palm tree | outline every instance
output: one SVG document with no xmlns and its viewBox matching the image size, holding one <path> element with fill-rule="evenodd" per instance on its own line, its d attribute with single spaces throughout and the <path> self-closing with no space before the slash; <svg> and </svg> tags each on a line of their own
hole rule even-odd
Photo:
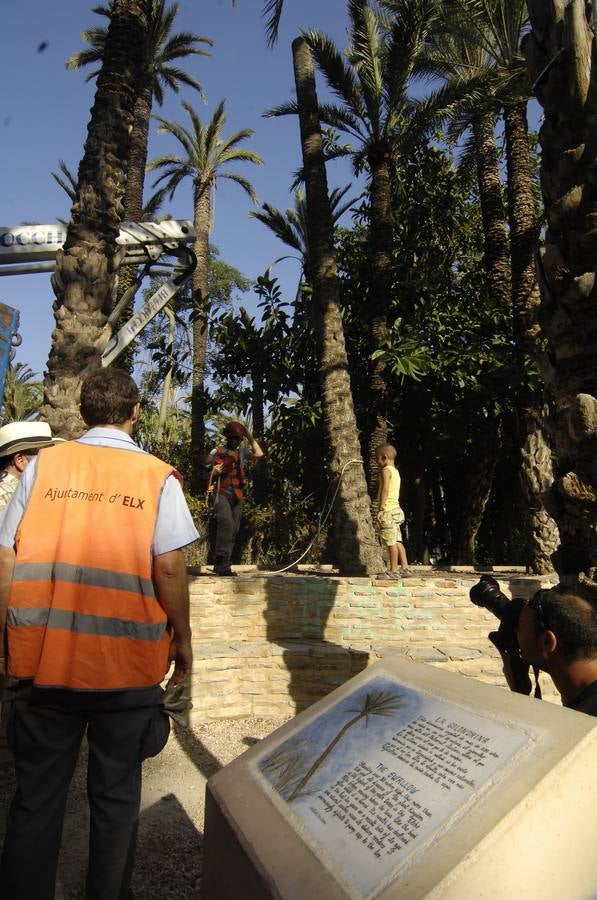
<svg viewBox="0 0 597 900">
<path fill-rule="evenodd" d="M 539 136 L 542 149 L 541 181 L 547 221 L 544 247 L 540 250 L 539 263 L 541 295 L 540 322 L 551 347 L 542 372 L 556 403 L 552 423 L 557 459 L 556 479 L 551 490 L 550 507 L 559 526 L 561 542 L 555 561 L 561 582 L 596 601 L 597 525 L 594 499 L 597 495 L 597 475 L 594 465 L 594 443 L 597 430 L 597 373 L 594 347 L 595 319 L 596 247 L 594 222 L 597 194 L 593 173 L 597 157 L 594 123 L 597 112 L 597 73 L 593 61 L 596 54 L 594 5 L 573 0 L 570 4 L 529 2 L 532 29 L 523 47 L 535 93 L 546 114 Z"/>
<path fill-rule="evenodd" d="M 498 304 L 504 306 L 508 293 L 512 314 L 512 332 L 518 357 L 519 387 L 515 413 L 521 457 L 521 483 L 528 506 L 529 563 L 534 572 L 541 573 L 552 570 L 551 557 L 558 541 L 557 527 L 545 509 L 542 497 L 552 480 L 551 454 L 542 430 L 545 402 L 541 389 L 530 382 L 527 372 L 535 367 L 540 345 L 537 309 L 539 299 L 534 257 L 539 235 L 539 221 L 533 181 L 533 167 L 529 146 L 526 108 L 530 87 L 519 45 L 528 20 L 524 0 L 448 0 L 441 4 L 429 46 L 421 61 L 418 72 L 441 77 L 447 84 L 428 101 L 428 108 L 442 109 L 452 120 L 452 131 L 457 134 L 470 127 L 477 166 L 485 239 L 485 263 L 489 288 Z M 494 118 L 501 113 L 504 119 L 507 167 L 507 199 L 511 267 L 507 261 L 506 231 L 493 133 Z M 382 0 L 384 6 L 392 7 L 392 0 Z"/>
<path fill-rule="evenodd" d="M 18 361 L 15 365 L 10 364 L 6 373 L 2 410 L 2 424 L 25 420 L 38 411 L 43 402 L 43 382 L 36 379 L 36 375 L 29 366 Z"/>
<path fill-rule="evenodd" d="M 166 0 L 150 0 L 148 12 L 148 27 L 144 58 L 142 83 L 136 103 L 124 204 L 126 220 L 140 222 L 143 205 L 143 192 L 148 146 L 149 124 L 154 101 L 162 107 L 166 87 L 178 94 L 181 84 L 194 89 L 203 97 L 202 87 L 196 79 L 177 65 L 179 60 L 198 55 L 209 55 L 199 44 L 213 45 L 212 40 L 189 32 L 172 33 L 180 5 L 176 2 L 166 9 Z M 102 63 L 107 33 L 107 28 L 96 27 L 82 31 L 82 39 L 89 44 L 89 48 L 76 52 L 67 59 L 66 66 L 70 69 L 78 69 Z M 113 4 L 112 0 L 108 6 L 98 6 L 92 11 L 110 20 Z M 86 81 L 96 78 L 100 69 L 96 68 L 87 75 Z"/>
<path fill-rule="evenodd" d="M 82 424 L 78 412 L 80 385 L 86 371 L 98 365 L 103 344 L 107 338 L 104 328 L 111 304 L 122 254 L 116 243 L 122 218 L 124 192 L 135 106 L 141 82 L 147 27 L 147 0 L 114 0 L 105 43 L 102 68 L 98 78 L 84 152 L 78 171 L 77 190 L 63 250 L 58 254 L 52 282 L 56 298 L 54 306 L 56 323 L 47 368 L 43 416 L 56 434 L 71 436 L 81 432 Z"/>
<path fill-rule="evenodd" d="M 340 132 L 348 134 L 356 143 L 355 147 L 338 148 L 336 155 L 351 154 L 355 172 L 368 171 L 371 212 L 369 242 L 372 278 L 370 288 L 371 299 L 369 317 L 370 344 L 369 413 L 365 429 L 365 438 L 370 489 L 374 489 L 375 453 L 377 446 L 387 440 L 387 393 L 385 365 L 382 358 L 372 356 L 387 345 L 392 278 L 392 253 L 393 233 L 391 207 L 391 184 L 392 162 L 400 144 L 407 136 L 414 106 L 406 92 L 408 79 L 433 20 L 435 9 L 434 0 L 397 0 L 391 23 L 381 17 L 366 0 L 348 0 L 350 26 L 348 48 L 343 55 L 328 37 L 317 31 L 304 33 L 319 69 L 340 101 L 340 105 L 324 104 L 319 107 L 320 120 Z M 296 103 L 289 103 L 270 111 L 269 116 L 297 113 Z"/>
<path fill-rule="evenodd" d="M 294 788 L 288 798 L 289 803 L 295 800 L 303 791 L 309 781 L 329 756 L 345 734 L 359 722 L 364 720 L 367 726 L 370 716 L 378 716 L 387 717 L 391 716 L 400 709 L 402 704 L 399 693 L 379 690 L 370 693 L 366 693 L 354 709 L 349 711 L 356 714 L 346 722 Z"/>
<path fill-rule="evenodd" d="M 487 103 L 487 95 L 484 89 L 488 74 L 486 49 L 476 40 L 471 40 L 453 28 L 453 18 L 443 3 L 439 8 L 435 27 L 415 68 L 417 76 L 443 81 L 443 86 L 430 94 L 422 105 L 425 112 L 422 118 L 432 122 L 447 118 L 450 123 L 448 131 L 450 137 L 457 138 L 470 129 L 471 138 L 465 146 L 461 158 L 464 165 L 473 157 L 476 169 L 484 236 L 484 265 L 489 289 L 498 306 L 508 310 L 511 302 L 511 272 L 508 230 L 494 129 L 496 120 L 495 103 Z M 391 6 L 390 2 L 382 0 L 384 6 Z"/>
<path fill-rule="evenodd" d="M 191 121 L 190 128 L 157 116 L 161 132 L 173 135 L 185 151 L 183 156 L 168 154 L 152 160 L 148 165 L 149 169 L 162 171 L 153 186 L 161 185 L 159 193 L 172 197 L 180 184 L 187 179 L 192 180 L 194 203 L 194 221 L 196 236 L 194 247 L 197 263 L 192 282 L 195 309 L 193 329 L 193 363 L 191 412 L 192 418 L 191 441 L 194 462 L 192 487 L 198 487 L 200 473 L 198 467 L 200 458 L 204 452 L 204 426 L 205 408 L 204 385 L 208 337 L 207 324 L 209 305 L 208 295 L 209 237 L 213 212 L 213 194 L 220 179 L 228 179 L 238 184 L 254 202 L 258 201 L 254 189 L 246 178 L 225 168 L 230 164 L 238 162 L 263 163 L 260 154 L 239 145 L 252 136 L 253 130 L 243 129 L 225 138 L 222 133 L 226 122 L 225 105 L 221 100 L 209 122 L 205 126 L 190 104 L 182 103 Z"/>
<path fill-rule="evenodd" d="M 302 397 L 313 407 L 320 398 L 320 381 L 317 370 L 317 354 L 315 345 L 312 290 L 314 282 L 313 266 L 309 249 L 307 204 L 304 192 L 300 187 L 294 190 L 294 208 L 282 212 L 270 204 L 264 203 L 259 211 L 251 211 L 250 215 L 260 221 L 289 248 L 296 251 L 301 265 L 301 275 L 294 305 L 293 332 L 302 366 Z M 303 480 L 305 493 L 322 499 L 325 490 L 320 461 L 325 454 L 323 424 L 320 418 L 306 426 L 304 445 L 305 462 Z M 352 206 L 357 198 L 345 199 L 351 185 L 347 185 L 342 188 L 336 188 L 331 191 L 329 197 L 333 226 Z"/>
<path fill-rule="evenodd" d="M 182 85 L 195 89 L 203 96 L 200 83 L 177 65 L 177 61 L 197 55 L 207 55 L 207 51 L 198 45 L 204 44 L 213 45 L 211 39 L 188 32 L 172 33 L 180 4 L 174 3 L 167 9 L 164 0 L 150 0 L 148 12 L 148 30 L 144 58 L 142 80 L 136 102 L 124 202 L 124 218 L 129 221 L 138 222 L 144 219 L 143 195 L 148 149 L 149 123 L 154 101 L 162 107 L 166 87 L 177 93 Z M 107 33 L 106 28 L 97 26 L 82 32 L 82 39 L 89 44 L 88 48 L 71 55 L 65 63 L 69 69 L 80 69 L 91 65 L 95 66 L 102 61 Z M 135 270 L 127 266 L 120 275 L 115 304 L 135 283 Z M 134 307 L 134 296 L 131 296 L 118 324 L 128 320 Z M 113 2 L 106 6 L 98 6 L 93 11 L 99 15 L 110 18 Z M 116 364 L 130 367 L 132 350 L 128 351 Z M 99 71 L 96 67 L 87 77 L 88 81 L 96 77 Z"/>
<path fill-rule="evenodd" d="M 293 57 L 307 202 L 307 226 L 313 284 L 313 316 L 326 443 L 329 450 L 330 475 L 338 481 L 338 492 L 333 522 L 340 571 L 344 574 L 372 574 L 382 570 L 382 562 L 379 547 L 374 537 L 369 501 L 362 463 L 351 389 L 342 318 L 338 300 L 339 290 L 334 248 L 332 215 L 329 200 L 312 53 L 305 39 L 300 37 L 292 43 Z"/>
</svg>

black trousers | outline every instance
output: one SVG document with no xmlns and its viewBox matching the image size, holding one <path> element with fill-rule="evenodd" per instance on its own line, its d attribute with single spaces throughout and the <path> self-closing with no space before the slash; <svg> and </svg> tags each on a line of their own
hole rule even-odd
<svg viewBox="0 0 597 900">
<path fill-rule="evenodd" d="M 218 494 L 215 501 L 215 509 L 217 524 L 214 558 L 216 570 L 229 568 L 234 546 L 239 529 L 243 510 L 243 501 L 234 501 L 224 494 Z"/>
<path fill-rule="evenodd" d="M 31 688 L 31 684 L 22 684 L 17 690 L 8 725 L 8 740 L 15 758 L 17 789 L 10 808 L 0 867 L 0 896 L 5 900 L 54 900 L 56 875 L 67 795 L 83 736 L 87 733 L 89 751 L 87 785 L 90 814 L 90 845 L 86 890 L 88 900 L 128 900 L 132 877 L 141 792 L 141 760 L 162 750 L 168 737 L 169 723 L 161 705 L 162 692 L 159 687 L 132 691 L 79 693 Z"/>
</svg>

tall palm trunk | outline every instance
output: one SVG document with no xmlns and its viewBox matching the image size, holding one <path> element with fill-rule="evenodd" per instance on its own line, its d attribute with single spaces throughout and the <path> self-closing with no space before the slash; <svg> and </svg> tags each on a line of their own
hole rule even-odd
<svg viewBox="0 0 597 900">
<path fill-rule="evenodd" d="M 338 281 L 333 244 L 333 227 L 328 192 L 312 55 L 304 38 L 296 38 L 292 45 L 306 189 L 308 232 L 313 278 L 313 308 L 324 423 L 330 456 L 329 469 L 331 477 L 340 479 L 333 518 L 334 535 L 339 567 L 342 574 L 374 574 L 383 568 L 380 550 L 373 531 L 369 499 L 357 433 L 341 314 L 338 302 Z"/>
<path fill-rule="evenodd" d="M 153 97 L 151 84 L 146 81 L 142 86 L 135 105 L 133 126 L 131 134 L 131 142 L 124 200 L 124 217 L 125 221 L 140 222 L 142 218 L 144 185 L 148 151 L 148 139 Z M 137 277 L 137 269 L 133 266 L 123 266 L 119 272 L 115 305 L 133 285 Z M 128 371 L 132 371 L 135 342 L 132 342 L 114 364 Z M 128 301 L 115 326 L 117 330 L 133 316 L 135 299 L 133 295 Z"/>
<path fill-rule="evenodd" d="M 539 234 L 533 185 L 526 112 L 526 104 L 520 103 L 506 108 L 504 115 L 508 178 L 508 199 L 512 268 L 512 302 L 513 332 L 520 368 L 520 391 L 517 404 L 517 414 L 521 460 L 521 485 L 528 507 L 529 565 L 533 572 L 540 574 L 552 570 L 551 557 L 556 548 L 558 540 L 557 526 L 544 508 L 543 493 L 553 482 L 551 454 L 542 429 L 542 419 L 545 403 L 542 393 L 531 389 L 525 376 L 526 361 L 537 357 L 539 350 L 538 306 L 540 300 L 534 260 Z"/>
<path fill-rule="evenodd" d="M 198 491 L 201 483 L 201 468 L 202 458 L 205 452 L 205 416 L 206 412 L 205 391 L 205 380 L 208 334 L 209 246 L 209 237 L 211 218 L 211 198 L 209 185 L 197 185 L 195 190 L 194 223 L 196 234 L 194 249 L 197 259 L 197 265 L 192 277 L 193 299 L 194 303 L 191 414 L 191 441 L 192 463 L 191 486 L 193 491 Z"/>
<path fill-rule="evenodd" d="M 500 423 L 488 421 L 485 427 L 479 433 L 467 456 L 466 466 L 453 466 L 451 471 L 446 472 L 444 481 L 451 535 L 450 558 L 453 564 L 471 565 L 475 563 L 475 549 L 476 539 L 490 495 L 500 444 Z"/>
<path fill-rule="evenodd" d="M 539 295 L 534 262 L 534 256 L 538 242 L 539 230 L 532 178 L 532 168 L 529 148 L 526 103 L 518 103 L 504 109 L 506 149 L 508 214 L 510 228 L 513 328 L 517 346 L 523 352 L 534 353 L 539 332 L 537 317 Z"/>
<path fill-rule="evenodd" d="M 52 282 L 56 296 L 54 307 L 56 327 L 53 333 L 45 383 L 45 403 L 42 413 L 54 432 L 66 436 L 78 435 L 83 428 L 78 411 L 80 386 L 85 373 L 99 364 L 99 355 L 108 336 L 103 331 L 111 307 L 121 255 L 116 243 L 123 212 L 123 199 L 133 117 L 143 59 L 147 28 L 147 3 L 142 0 L 115 0 L 106 39 L 104 62 L 99 76 L 83 157 L 79 166 L 77 191 L 63 251 L 58 253 Z"/>
<path fill-rule="evenodd" d="M 487 277 L 489 290 L 497 306 L 503 310 L 509 309 L 511 299 L 511 275 L 509 242 L 499 169 L 497 149 L 495 141 L 493 115 L 485 114 L 476 117 L 473 121 L 472 126 L 475 144 L 475 154 L 484 239 L 484 267 Z"/>
<path fill-rule="evenodd" d="M 392 158 L 391 148 L 376 146 L 375 152 L 370 155 L 371 184 L 370 191 L 371 204 L 370 237 L 371 279 L 371 310 L 369 343 L 371 354 L 385 346 L 388 340 L 388 313 L 392 284 L 392 264 L 393 230 L 391 202 L 390 162 Z M 376 449 L 388 439 L 387 410 L 388 401 L 386 367 L 380 360 L 371 360 L 369 364 L 368 409 L 366 424 L 365 445 L 367 449 L 367 478 L 371 497 L 376 496 L 377 482 Z"/>
<path fill-rule="evenodd" d="M 432 397 L 429 391 L 423 390 L 418 382 L 409 381 L 405 386 L 401 400 L 399 427 L 401 435 L 408 435 L 407 439 L 399 441 L 397 447 L 398 466 L 401 476 L 400 502 L 405 511 L 408 525 L 408 555 L 410 561 L 425 563 L 429 538 L 427 524 L 427 502 L 429 475 L 428 468 L 428 457 L 430 445 L 430 433 L 433 427 L 431 413 Z"/>
<path fill-rule="evenodd" d="M 580 1 L 544 3 L 528 0 L 532 29 L 524 45 L 530 76 L 546 116 L 539 135 L 542 149 L 541 182 L 547 217 L 545 245 L 540 252 L 541 326 L 550 344 L 549 359 L 545 359 L 544 376 L 556 402 L 551 424 L 557 458 L 557 475 L 550 493 L 550 509 L 558 524 L 561 542 L 554 561 L 562 582 L 588 596 L 597 598 L 597 473 L 594 448 L 597 436 L 596 265 L 595 213 L 597 206 L 595 122 L 597 118 L 597 74 L 594 63 L 596 47 L 591 13 L 593 5 Z"/>
<path fill-rule="evenodd" d="M 149 124 L 150 124 L 153 101 L 153 93 L 150 81 L 145 78 L 135 104 L 133 127 L 131 134 L 131 141 L 128 170 L 124 201 L 124 209 L 127 220 L 138 222 L 142 218 L 144 188 L 148 149 Z"/>
</svg>

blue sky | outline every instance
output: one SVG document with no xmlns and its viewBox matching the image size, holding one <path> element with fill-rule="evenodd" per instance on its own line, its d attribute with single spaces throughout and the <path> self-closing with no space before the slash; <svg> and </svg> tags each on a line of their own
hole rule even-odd
<svg viewBox="0 0 597 900">
<path fill-rule="evenodd" d="M 80 31 L 101 20 L 90 11 L 97 3 L 84 0 L 0 0 L 2 27 L 0 62 L 0 125 L 2 136 L 2 165 L 0 169 L 0 195 L 2 199 L 1 226 L 16 225 L 24 222 L 53 223 L 57 217 L 68 218 L 70 202 L 51 176 L 61 158 L 75 172 L 80 161 L 95 84 L 85 82 L 84 73 L 66 71 L 64 60 L 82 46 Z M 186 68 L 201 82 L 208 97 L 205 105 L 192 90 L 168 95 L 163 107 L 153 112 L 186 123 L 188 118 L 180 106 L 180 99 L 192 101 L 201 117 L 210 118 L 217 103 L 225 97 L 228 117 L 225 133 L 251 127 L 256 133 L 247 145 L 264 156 L 265 166 L 239 165 L 234 168 L 252 181 L 261 202 L 269 202 L 283 209 L 293 205 L 289 185 L 300 162 L 298 123 L 294 117 L 272 120 L 262 118 L 263 111 L 290 98 L 294 86 L 290 45 L 300 28 L 317 27 L 331 35 L 341 48 L 346 42 L 346 0 L 287 0 L 278 45 L 272 51 L 266 47 L 261 11 L 262 0 L 239 0 L 234 9 L 230 0 L 182 0 L 176 30 L 188 30 L 215 40 L 211 55 L 189 60 Z M 222 257 L 249 277 L 256 277 L 285 252 L 282 245 L 258 222 L 248 217 L 251 201 L 237 185 L 223 181 L 216 194 L 213 242 L 219 247 Z M 51 308 L 53 297 L 48 275 L 1 277 L 0 300 L 20 310 L 23 343 L 16 357 L 40 373 L 44 371 L 54 322 Z M 173 201 L 166 203 L 163 210 L 178 218 L 192 218 L 191 187 L 180 186 Z M 289 296 L 293 296 L 300 267 L 291 259 L 274 269 Z M 150 157 L 179 150 L 152 126 Z M 336 165 L 328 173 L 331 188 L 350 180 L 347 168 Z"/>
</svg>

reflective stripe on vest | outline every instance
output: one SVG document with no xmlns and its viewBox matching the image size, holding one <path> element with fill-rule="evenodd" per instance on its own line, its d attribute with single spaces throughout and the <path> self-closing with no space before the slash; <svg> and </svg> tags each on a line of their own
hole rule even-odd
<svg viewBox="0 0 597 900">
<path fill-rule="evenodd" d="M 102 635 L 116 637 L 131 637 L 137 640 L 153 641 L 161 639 L 165 631 L 165 623 L 150 624 L 116 618 L 103 617 L 56 609 L 45 608 L 23 609 L 10 608 L 7 613 L 7 624 L 15 626 L 24 626 L 39 625 L 86 634 Z"/>
<path fill-rule="evenodd" d="M 222 473 L 219 480 L 219 488 L 218 493 L 226 493 L 226 489 L 230 487 L 238 500 L 243 499 L 244 477 L 244 470 L 241 461 L 241 456 L 239 448 L 231 452 L 227 448 L 216 447 L 216 460 L 224 466 Z"/>
<path fill-rule="evenodd" d="M 39 685 L 85 690 L 114 690 L 159 684 L 166 672 L 169 641 L 166 616 L 155 596 L 152 574 L 152 543 L 160 495 L 171 468 L 147 453 L 68 442 L 39 452 L 35 482 L 16 539 L 16 561 L 7 615 L 9 674 L 19 678 L 32 678 Z"/>
<path fill-rule="evenodd" d="M 16 563 L 13 578 L 19 581 L 43 581 L 50 582 L 59 581 L 75 583 L 98 587 L 113 588 L 124 591 L 131 591 L 147 597 L 155 597 L 153 582 L 149 579 L 144 579 L 135 574 L 116 572 L 98 568 L 77 566 L 63 563 Z"/>
</svg>

